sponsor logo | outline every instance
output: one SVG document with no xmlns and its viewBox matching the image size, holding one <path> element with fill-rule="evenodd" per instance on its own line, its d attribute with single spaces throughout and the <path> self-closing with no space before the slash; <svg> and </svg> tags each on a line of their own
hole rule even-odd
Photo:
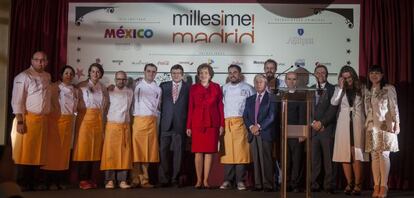
<svg viewBox="0 0 414 198">
<path fill-rule="evenodd" d="M 158 61 L 157 64 L 158 65 L 169 65 L 170 62 L 166 60 L 162 61 Z"/>
<path fill-rule="evenodd" d="M 130 63 L 133 65 L 145 65 L 150 63 L 152 63 L 148 61 L 138 60 L 139 61 L 134 61 Z"/>
<path fill-rule="evenodd" d="M 120 65 L 125 61 L 121 60 L 112 60 L 112 63 L 116 63 L 116 64 Z"/>
<path fill-rule="evenodd" d="M 178 64 L 183 65 L 192 65 L 195 63 L 191 61 L 179 61 Z"/>
<path fill-rule="evenodd" d="M 257 64 L 264 65 L 265 61 L 259 61 L 255 60 L 254 59 L 253 64 Z"/>
<path fill-rule="evenodd" d="M 301 46 L 312 45 L 314 44 L 314 38 L 310 37 L 306 37 L 302 35 L 304 35 L 304 29 L 302 28 L 298 28 L 296 34 L 297 32 L 298 36 L 293 36 L 289 37 L 288 41 L 285 43 L 288 44 L 297 46 Z"/>
</svg>

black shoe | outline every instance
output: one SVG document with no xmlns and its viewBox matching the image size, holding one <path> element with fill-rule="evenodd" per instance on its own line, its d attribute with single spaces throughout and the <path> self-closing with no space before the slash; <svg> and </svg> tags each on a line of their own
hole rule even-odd
<svg viewBox="0 0 414 198">
<path fill-rule="evenodd" d="M 40 184 L 36 186 L 35 189 L 37 191 L 43 191 L 48 190 L 48 187 L 44 184 Z"/>
<path fill-rule="evenodd" d="M 347 195 L 351 195 L 353 187 L 353 185 L 354 184 L 351 183 L 347 184 L 347 185 L 344 190 L 344 193 Z"/>
<path fill-rule="evenodd" d="M 320 192 L 320 189 L 318 188 L 311 188 L 311 192 Z"/>
<path fill-rule="evenodd" d="M 157 188 L 165 188 L 170 187 L 170 184 L 168 183 L 161 183 L 157 185 Z"/>
<path fill-rule="evenodd" d="M 275 191 L 271 188 L 264 188 L 263 191 L 266 192 L 273 192 Z"/>
<path fill-rule="evenodd" d="M 325 189 L 324 192 L 331 195 L 335 194 L 335 191 L 333 189 L 329 188 L 327 189 Z"/>
<path fill-rule="evenodd" d="M 254 187 L 256 188 L 251 189 L 251 191 L 255 191 L 256 192 L 264 190 L 261 188 Z"/>
<path fill-rule="evenodd" d="M 301 192 L 299 188 L 295 188 L 291 191 L 294 193 L 298 193 Z"/>
</svg>

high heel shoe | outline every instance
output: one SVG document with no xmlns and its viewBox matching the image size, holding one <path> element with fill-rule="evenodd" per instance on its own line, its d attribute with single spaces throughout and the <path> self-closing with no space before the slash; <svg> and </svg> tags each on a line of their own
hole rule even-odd
<svg viewBox="0 0 414 198">
<path fill-rule="evenodd" d="M 344 190 L 344 193 L 347 195 L 351 195 L 353 187 L 353 184 L 352 183 L 348 183 Z"/>
<path fill-rule="evenodd" d="M 380 189 L 379 193 L 377 197 L 380 198 L 386 198 L 387 197 L 388 189 L 386 186 L 381 186 Z"/>
<path fill-rule="evenodd" d="M 355 184 L 354 189 L 353 189 L 351 194 L 355 196 L 357 196 L 361 195 L 361 183 L 357 184 Z"/>
<path fill-rule="evenodd" d="M 374 188 L 374 190 L 372 194 L 372 198 L 377 198 L 379 195 L 380 190 L 380 186 L 379 185 L 375 185 Z"/>
</svg>

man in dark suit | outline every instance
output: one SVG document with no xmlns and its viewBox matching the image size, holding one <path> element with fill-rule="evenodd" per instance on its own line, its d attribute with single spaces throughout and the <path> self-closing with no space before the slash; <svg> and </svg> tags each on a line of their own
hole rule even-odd
<svg viewBox="0 0 414 198">
<path fill-rule="evenodd" d="M 331 105 L 331 98 L 333 95 L 335 87 L 327 81 L 328 69 L 323 65 L 319 65 L 314 69 L 314 74 L 318 83 L 312 87 L 321 89 L 315 94 L 315 103 L 314 120 L 312 124 L 312 191 L 320 191 L 321 187 L 317 181 L 323 165 L 324 171 L 324 182 L 323 186 L 325 191 L 328 193 L 333 193 L 334 185 L 334 175 L 332 158 L 333 152 L 333 147 L 335 132 L 336 119 L 337 107 Z"/>
<path fill-rule="evenodd" d="M 251 96 L 246 99 L 246 104 L 243 115 L 243 119 L 245 124 L 248 129 L 248 140 L 251 144 L 254 166 L 254 174 L 255 186 L 254 190 L 257 191 L 264 190 L 265 192 L 269 192 L 273 191 L 274 185 L 274 179 L 273 174 L 274 171 L 272 155 L 272 148 L 276 133 L 275 119 L 278 119 L 279 111 L 275 101 L 274 95 L 266 91 L 267 84 L 267 80 L 265 76 L 261 74 L 257 74 L 254 79 L 254 86 L 257 93 Z"/>
<path fill-rule="evenodd" d="M 288 156 L 287 164 L 288 170 L 288 178 L 290 187 L 293 192 L 300 192 L 300 184 L 302 180 L 303 176 L 303 163 L 304 145 L 305 137 L 301 137 L 299 138 L 288 138 Z M 306 125 L 306 103 L 302 102 L 289 101 L 288 104 L 288 117 L 287 119 L 288 125 Z M 286 75 L 285 80 L 288 90 L 288 94 L 296 94 L 297 82 L 298 77 L 296 72 L 288 72 Z"/>
<path fill-rule="evenodd" d="M 171 71 L 172 81 L 164 82 L 160 84 L 162 92 L 161 101 L 160 135 L 160 155 L 159 178 L 160 187 L 166 187 L 171 184 L 178 187 L 182 185 L 179 181 L 179 177 L 183 153 L 185 148 L 186 132 L 186 126 L 188 106 L 189 89 L 190 85 L 183 81 L 183 77 L 184 71 L 182 66 L 177 64 L 177 65 L 172 66 Z M 170 161 L 172 157 L 172 175 L 170 169 Z"/>
</svg>

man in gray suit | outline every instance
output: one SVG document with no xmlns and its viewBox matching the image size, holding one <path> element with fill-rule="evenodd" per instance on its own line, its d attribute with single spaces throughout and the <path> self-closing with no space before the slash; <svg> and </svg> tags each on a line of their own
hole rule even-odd
<svg viewBox="0 0 414 198">
<path fill-rule="evenodd" d="M 317 65 L 314 71 L 314 74 L 318 83 L 312 87 L 321 89 L 315 94 L 314 120 L 312 123 L 312 191 L 320 191 L 321 188 L 317 180 L 321 172 L 322 166 L 323 164 L 324 172 L 324 181 L 323 187 L 326 192 L 332 194 L 334 189 L 334 175 L 332 158 L 333 152 L 333 145 L 334 141 L 337 107 L 331 105 L 331 98 L 335 89 L 334 85 L 327 82 L 328 71 L 325 65 Z"/>
<path fill-rule="evenodd" d="M 183 81 L 183 77 L 184 71 L 182 65 L 173 65 L 170 71 L 171 73 L 172 81 L 164 82 L 160 84 L 162 90 L 161 105 L 160 132 L 160 155 L 159 178 L 160 187 L 169 187 L 171 184 L 180 188 L 179 178 L 180 170 L 182 162 L 182 158 L 185 147 L 186 133 L 186 126 L 188 107 L 188 101 L 190 85 Z M 172 158 L 172 171 L 170 171 L 171 164 L 170 161 Z"/>
</svg>

